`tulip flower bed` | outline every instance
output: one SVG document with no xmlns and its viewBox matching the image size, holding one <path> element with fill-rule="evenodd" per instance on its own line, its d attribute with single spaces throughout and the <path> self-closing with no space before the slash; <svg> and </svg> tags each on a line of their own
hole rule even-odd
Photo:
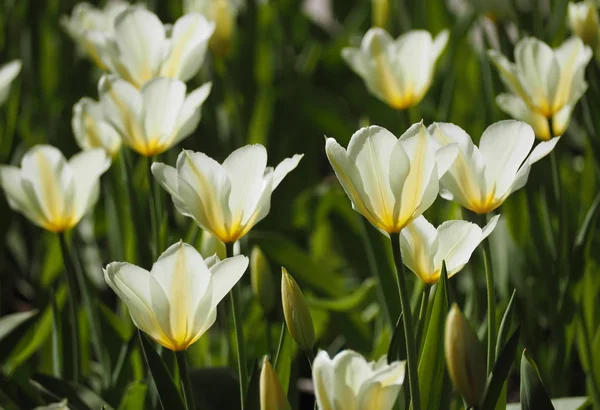
<svg viewBox="0 0 600 410">
<path fill-rule="evenodd" d="M 493 410 L 600 409 L 600 268 L 598 215 L 600 206 L 600 4 L 595 1 L 409 0 L 152 0 L 142 1 L 9 0 L 0 3 L 0 370 L 0 409 L 150 410 Z"/>
</svg>

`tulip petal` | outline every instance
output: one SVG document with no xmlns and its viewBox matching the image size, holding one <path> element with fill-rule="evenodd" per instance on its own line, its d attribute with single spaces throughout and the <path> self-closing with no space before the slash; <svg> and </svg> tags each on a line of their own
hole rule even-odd
<svg viewBox="0 0 600 410">
<path fill-rule="evenodd" d="M 84 151 L 73 156 L 69 161 L 69 165 L 72 169 L 75 185 L 74 208 L 74 214 L 78 220 L 91 209 L 95 204 L 97 200 L 99 177 L 110 167 L 111 161 L 103 149 L 98 148 Z"/>
<path fill-rule="evenodd" d="M 275 167 L 272 186 L 272 190 L 275 190 L 286 176 L 293 170 L 297 167 L 304 154 L 294 154 L 291 158 L 287 158 L 282 161 Z"/>
<path fill-rule="evenodd" d="M 335 376 L 333 369 L 333 363 L 326 351 L 322 350 L 317 354 L 313 363 L 313 379 L 316 401 L 320 410 L 334 410 L 338 409 L 335 405 L 334 398 L 335 391 L 333 387 L 340 378 Z"/>
<path fill-rule="evenodd" d="M 556 137 L 548 141 L 540 142 L 533 150 L 527 159 L 520 168 L 515 178 L 510 191 L 512 193 L 523 187 L 527 182 L 530 170 L 532 165 L 550 153 L 554 148 L 560 139 L 560 137 Z"/>
<path fill-rule="evenodd" d="M 257 203 L 262 193 L 263 179 L 267 161 L 267 153 L 265 147 L 259 144 L 245 146 L 236 150 L 229 155 L 223 163 L 223 167 L 231 184 L 231 191 L 228 202 L 232 220 L 232 229 L 236 226 L 242 223 L 244 218 L 254 213 Z"/>
<path fill-rule="evenodd" d="M 488 127 L 482 135 L 479 148 L 481 153 L 484 158 L 486 166 L 485 171 L 485 177 L 488 187 L 495 187 L 495 197 L 503 197 L 510 189 L 515 179 L 518 169 L 527 157 L 535 140 L 535 136 L 532 128 L 528 125 L 522 122 L 511 120 L 506 120 L 495 123 Z"/>
<path fill-rule="evenodd" d="M 132 320 L 137 327 L 151 336 L 154 340 L 165 339 L 166 336 L 157 319 L 155 311 L 153 309 L 150 287 L 151 273 L 132 264 L 121 262 L 113 262 L 104 269 L 104 276 L 107 283 L 125 304 L 129 310 Z"/>
<path fill-rule="evenodd" d="M 176 169 L 163 163 L 154 162 L 151 166 L 151 171 L 159 184 L 169 193 L 176 208 L 183 216 L 194 217 L 187 211 L 187 205 L 179 195 L 178 186 L 178 174 Z"/>
<path fill-rule="evenodd" d="M 434 266 L 433 256 L 436 254 L 438 246 L 437 239 L 437 230 L 425 217 L 419 216 L 405 228 L 400 233 L 400 241 L 403 263 L 414 273 L 427 283 L 432 279 L 435 283 L 435 278 L 429 278 L 436 272 L 436 266 Z"/>
<path fill-rule="evenodd" d="M 119 53 L 119 61 L 127 70 L 120 73 L 126 79 L 139 87 L 158 74 L 163 57 L 166 36 L 164 26 L 155 14 L 140 6 L 133 6 L 120 13 L 115 22 L 115 37 Z"/>
<path fill-rule="evenodd" d="M 567 129 L 569 125 L 570 119 L 575 105 L 567 104 L 559 111 L 553 116 L 553 120 L 552 124 L 553 128 L 553 136 L 562 136 Z"/>
<path fill-rule="evenodd" d="M 550 137 L 549 132 L 548 119 L 539 113 L 531 110 L 523 101 L 521 98 L 513 94 L 501 93 L 496 98 L 496 102 L 501 109 L 515 119 L 523 121 L 527 123 L 533 127 L 535 134 L 539 139 L 546 140 Z"/>
<path fill-rule="evenodd" d="M 442 264 L 445 260 L 449 278 L 460 271 L 469 260 L 473 252 L 482 240 L 482 232 L 480 227 L 473 223 L 458 220 L 446 221 L 437 228 L 439 245 L 438 251 L 434 258 L 436 267 L 441 270 Z M 439 278 L 439 270 L 437 279 Z"/>
<path fill-rule="evenodd" d="M 505 86 L 513 93 L 520 96 L 523 100 L 529 98 L 527 93 L 520 83 L 517 67 L 498 51 L 496 50 L 489 50 L 488 55 L 492 62 L 496 67 Z"/>
<path fill-rule="evenodd" d="M 247 269 L 249 262 L 248 258 L 241 255 L 228 258 L 214 264 L 210 269 L 212 277 L 212 284 L 213 288 L 212 303 L 213 308 L 216 308 L 217 304 L 225 297 L 241 278 Z"/>
<path fill-rule="evenodd" d="M 405 183 L 410 171 L 410 160 L 404 148 L 403 142 L 398 139 L 395 145 L 391 152 L 390 160 L 389 183 L 395 199 L 393 214 L 394 221 L 398 221 L 401 216 L 402 194 Z"/>
<path fill-rule="evenodd" d="M 204 61 L 208 42 L 215 29 L 215 23 L 207 21 L 205 17 L 200 14 L 194 13 L 189 13 L 178 19 L 173 27 L 168 57 L 162 65 L 161 76 L 177 78 L 183 81 L 187 81 L 193 77 L 198 71 Z"/>
<path fill-rule="evenodd" d="M 148 142 L 149 155 L 155 155 L 160 153 L 170 147 L 176 135 L 176 126 L 179 114 L 184 103 L 186 90 L 185 84 L 178 80 L 160 77 L 151 80 L 144 85 L 141 90 L 144 106 L 144 125 L 145 135 Z"/>
<path fill-rule="evenodd" d="M 376 126 L 359 129 L 352 137 L 347 149 L 349 161 L 355 164 L 363 183 L 363 187 L 370 204 L 372 211 L 383 223 L 382 228 L 387 230 L 393 227 L 394 223 L 393 214 L 395 199 L 389 183 L 390 167 L 390 155 L 397 141 L 396 137 L 386 129 Z"/>
<path fill-rule="evenodd" d="M 176 136 L 173 142 L 174 145 L 187 137 L 197 128 L 201 118 L 201 106 L 209 96 L 213 83 L 207 82 L 190 93 L 187 96 L 180 111 L 176 127 Z"/>
<path fill-rule="evenodd" d="M 437 171 L 439 179 L 448 171 L 453 164 L 457 157 L 459 152 L 459 148 L 457 144 L 451 144 L 442 147 L 437 150 L 435 156 L 437 167 Z"/>
<path fill-rule="evenodd" d="M 45 217 L 36 196 L 30 196 L 24 188 L 21 171 L 18 167 L 10 166 L 0 166 L 0 185 L 3 189 L 8 203 L 11 208 L 20 212 L 37 225 L 44 226 L 45 222 Z"/>
<path fill-rule="evenodd" d="M 482 230 L 482 236 L 481 241 L 485 240 L 493 231 L 495 228 L 500 217 L 500 215 L 498 214 L 489 219 L 488 223 L 486 225 Z"/>
<path fill-rule="evenodd" d="M 0 105 L 4 103 L 8 97 L 10 86 L 13 81 L 19 73 L 23 63 L 19 60 L 14 60 L 0 67 Z"/>
<path fill-rule="evenodd" d="M 366 408 L 371 408 L 381 410 L 391 410 L 395 403 L 399 394 L 401 387 L 393 385 L 386 387 L 382 387 L 380 383 L 375 382 L 371 382 L 364 385 L 363 390 L 360 395 L 357 408 L 361 409 Z"/>
<path fill-rule="evenodd" d="M 560 75 L 560 79 L 554 99 L 554 104 L 555 110 L 567 104 L 572 104 L 579 100 L 587 89 L 587 84 L 585 80 L 585 67 L 589 62 L 593 54 L 591 48 L 587 46 L 577 37 L 571 37 L 555 50 L 555 54 L 561 70 Z"/>
<path fill-rule="evenodd" d="M 70 228 L 77 222 L 72 220 L 72 210 L 74 205 L 75 183 L 73 173 L 62 153 L 55 147 L 47 145 L 37 145 L 30 149 L 22 159 L 22 178 L 28 181 L 40 205 L 43 214 L 50 225 L 46 228 L 53 231 L 62 231 Z"/>
</svg>

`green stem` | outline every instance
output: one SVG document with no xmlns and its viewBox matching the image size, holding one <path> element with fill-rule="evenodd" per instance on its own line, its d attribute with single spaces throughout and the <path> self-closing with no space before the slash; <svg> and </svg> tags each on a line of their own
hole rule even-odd
<svg viewBox="0 0 600 410">
<path fill-rule="evenodd" d="M 157 193 L 156 190 L 153 176 L 151 170 L 151 166 L 154 161 L 154 157 L 148 157 L 146 169 L 147 173 L 147 181 L 149 189 L 149 204 L 152 235 L 151 250 L 152 260 L 156 260 L 160 251 L 160 240 L 159 238 L 160 234 L 159 221 L 160 215 L 158 209 Z"/>
<path fill-rule="evenodd" d="M 593 354 L 590 342 L 591 337 L 583 314 L 581 306 L 579 306 L 578 313 L 580 318 L 581 324 L 584 334 L 584 346 L 588 360 L 587 367 L 587 371 L 591 380 L 590 383 L 592 386 L 593 400 L 598 409 L 600 406 L 600 385 L 596 379 L 594 370 L 593 365 Z"/>
<path fill-rule="evenodd" d="M 496 310 L 495 295 L 493 271 L 489 263 L 488 246 L 486 241 L 482 247 L 485 273 L 486 279 L 487 301 L 487 318 L 488 330 L 487 374 L 489 375 L 493 368 L 495 361 L 496 324 L 495 315 Z"/>
<path fill-rule="evenodd" d="M 58 233 L 63 261 L 65 267 L 66 277 L 69 293 L 69 314 L 71 341 L 71 345 L 73 372 L 73 381 L 78 384 L 80 380 L 80 340 L 79 325 L 77 311 L 77 292 L 78 286 L 77 281 L 77 277 L 71 256 L 69 251 L 64 232 Z"/>
<path fill-rule="evenodd" d="M 238 369 L 240 388 L 241 409 L 244 410 L 244 403 L 247 389 L 248 377 L 248 372 L 246 366 L 246 349 L 243 331 L 243 325 L 241 319 L 241 315 L 239 303 L 240 297 L 240 292 L 239 283 L 233 287 L 230 293 L 231 310 L 232 310 L 237 349 Z M 228 258 L 234 256 L 234 243 L 226 243 L 226 254 Z"/>
<path fill-rule="evenodd" d="M 272 326 L 271 322 L 269 318 L 265 318 L 265 331 L 266 343 L 267 355 L 271 355 L 272 353 L 272 341 L 271 334 Z"/>
<path fill-rule="evenodd" d="M 431 285 L 425 284 L 423 289 L 421 302 L 420 306 L 419 319 L 417 325 L 416 343 L 419 348 L 420 352 L 422 344 L 421 341 L 427 317 L 428 304 L 430 297 Z"/>
<path fill-rule="evenodd" d="M 392 250 L 398 279 L 399 288 L 405 339 L 407 354 L 407 363 L 409 380 L 409 384 L 413 410 L 421 410 L 418 376 L 418 367 L 417 356 L 415 346 L 415 338 L 411 312 L 410 307 L 410 301 L 408 293 L 404 268 L 400 248 L 400 236 L 398 233 L 390 234 Z"/>
<path fill-rule="evenodd" d="M 184 398 L 185 403 L 188 410 L 195 410 L 195 406 L 194 401 L 193 392 L 191 384 L 186 356 L 185 351 L 175 351 L 179 374 L 183 392 Z"/>
</svg>

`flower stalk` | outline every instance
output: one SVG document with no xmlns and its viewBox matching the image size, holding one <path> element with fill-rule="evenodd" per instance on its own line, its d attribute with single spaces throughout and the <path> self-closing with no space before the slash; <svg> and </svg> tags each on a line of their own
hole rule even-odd
<svg viewBox="0 0 600 410">
<path fill-rule="evenodd" d="M 185 353 L 185 350 L 175 352 L 182 388 L 185 403 L 186 403 L 187 410 L 192 410 L 196 409 L 194 401 L 193 392 L 189 375 L 188 365 Z"/>
</svg>

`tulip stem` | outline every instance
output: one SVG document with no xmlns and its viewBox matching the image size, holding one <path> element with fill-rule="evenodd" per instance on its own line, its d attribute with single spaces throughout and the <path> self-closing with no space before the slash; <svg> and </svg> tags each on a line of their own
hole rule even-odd
<svg viewBox="0 0 600 410">
<path fill-rule="evenodd" d="M 238 282 L 232 289 L 230 293 L 230 299 L 236 340 L 238 367 L 238 372 L 240 387 L 241 410 L 244 410 L 244 402 L 247 389 L 248 375 L 246 365 L 246 355 L 243 328 L 239 303 L 240 295 L 240 285 Z M 233 251 L 234 243 L 226 243 L 226 254 L 227 258 L 235 256 Z"/>
<path fill-rule="evenodd" d="M 487 374 L 489 375 L 493 368 L 495 361 L 496 322 L 495 317 L 496 310 L 495 301 L 494 283 L 493 272 L 489 260 L 489 253 L 488 244 L 486 241 L 482 247 L 483 251 L 484 269 L 485 269 L 487 296 L 487 309 L 488 341 L 487 345 L 488 349 L 487 356 Z"/>
<path fill-rule="evenodd" d="M 182 389 L 183 394 L 185 403 L 188 410 L 195 410 L 195 406 L 192 387 L 189 375 L 188 365 L 186 357 L 185 350 L 181 351 L 177 351 L 175 352 Z"/>
<path fill-rule="evenodd" d="M 161 217 L 159 208 L 158 193 L 155 187 L 155 185 L 151 170 L 152 163 L 155 159 L 155 157 L 147 157 L 147 179 L 149 191 L 149 200 L 150 216 L 152 232 L 151 253 L 154 261 L 158 257 L 158 253 L 160 250 L 160 219 Z"/>
<path fill-rule="evenodd" d="M 68 287 L 69 303 L 69 313 L 71 341 L 71 345 L 73 373 L 72 375 L 74 383 L 79 383 L 80 379 L 80 356 L 79 325 L 77 311 L 77 302 L 76 304 L 78 286 L 77 281 L 77 277 L 71 256 L 66 241 L 65 232 L 58 233 L 63 261 L 65 269 Z"/>
<path fill-rule="evenodd" d="M 418 367 L 417 356 L 415 346 L 415 338 L 411 312 L 410 299 L 408 294 L 405 274 L 400 247 L 400 236 L 397 232 L 390 235 L 392 251 L 397 273 L 399 288 L 405 339 L 407 354 L 408 377 L 413 410 L 421 410 L 418 376 Z"/>
<path fill-rule="evenodd" d="M 420 310 L 417 327 L 416 342 L 418 347 L 420 352 L 422 345 L 422 336 L 425 325 L 427 318 L 428 304 L 430 297 L 431 285 L 425 284 L 423 289 L 421 302 L 420 306 Z"/>
</svg>

